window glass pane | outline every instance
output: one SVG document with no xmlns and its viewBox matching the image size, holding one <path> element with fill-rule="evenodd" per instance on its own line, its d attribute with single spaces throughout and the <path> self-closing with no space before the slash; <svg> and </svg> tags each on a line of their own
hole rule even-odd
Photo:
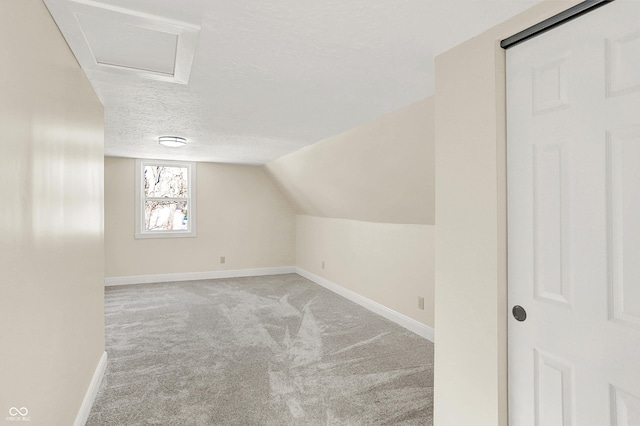
<svg viewBox="0 0 640 426">
<path fill-rule="evenodd" d="M 151 166 L 144 166 L 144 177 L 145 197 L 186 198 L 188 195 L 188 171 L 187 167 Z"/>
<path fill-rule="evenodd" d="M 187 201 L 145 201 L 145 230 L 150 231 L 184 230 L 188 230 L 188 205 Z"/>
</svg>

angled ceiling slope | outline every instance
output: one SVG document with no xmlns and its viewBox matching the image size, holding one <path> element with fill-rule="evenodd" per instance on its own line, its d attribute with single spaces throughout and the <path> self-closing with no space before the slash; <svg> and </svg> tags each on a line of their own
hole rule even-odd
<svg viewBox="0 0 640 426">
<path fill-rule="evenodd" d="M 433 57 L 542 0 L 280 0 L 273 2 L 261 0 L 48 0 L 44 1 L 105 107 L 105 156 L 206 161 L 242 164 L 263 164 L 308 145 L 333 136 L 432 95 L 434 90 Z M 187 138 L 187 145 L 173 149 L 158 145 L 158 136 L 178 135 Z"/>
</svg>

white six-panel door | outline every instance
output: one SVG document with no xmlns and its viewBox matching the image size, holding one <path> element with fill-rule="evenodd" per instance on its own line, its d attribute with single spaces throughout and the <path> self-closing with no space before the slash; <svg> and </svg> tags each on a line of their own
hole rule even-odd
<svg viewBox="0 0 640 426">
<path fill-rule="evenodd" d="M 518 304 L 526 311 L 526 320 L 519 321 L 509 314 L 509 426 L 640 426 L 640 1 L 618 0 L 507 50 L 508 172 L 509 311 Z"/>
</svg>

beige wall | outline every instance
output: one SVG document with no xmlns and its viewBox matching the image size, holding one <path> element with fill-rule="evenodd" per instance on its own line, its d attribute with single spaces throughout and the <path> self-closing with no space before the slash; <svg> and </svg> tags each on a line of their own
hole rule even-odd
<svg viewBox="0 0 640 426">
<path fill-rule="evenodd" d="M 434 182 L 433 99 L 426 99 L 266 164 L 265 169 L 278 184 L 299 213 L 297 220 L 296 265 L 323 278 L 429 326 L 433 326 L 434 297 L 433 266 L 434 234 Z M 418 310 L 418 296 L 425 297 L 425 310 Z"/>
<path fill-rule="evenodd" d="M 435 210 L 434 203 L 433 100 L 429 98 L 373 120 L 350 130 L 284 156 L 265 165 L 270 176 L 282 187 L 298 214 L 322 217 L 342 218 L 372 222 L 416 224 L 434 224 Z"/>
<path fill-rule="evenodd" d="M 260 167 L 205 163 L 197 163 L 197 236 L 193 238 L 134 239 L 134 185 L 135 159 L 105 157 L 105 221 L 106 277 L 117 277 L 256 268 L 284 266 L 293 266 L 295 262 L 295 213 L 285 198 Z M 220 264 L 220 256 L 226 256 L 226 263 Z M 177 252 L 178 261 L 174 260 Z"/>
<path fill-rule="evenodd" d="M 463 425 L 486 426 L 507 425 L 507 366 L 506 231 L 505 124 L 505 88 L 504 53 L 499 47 L 499 41 L 573 5 L 579 1 L 546 1 L 541 4 L 478 37 L 470 40 L 436 58 L 435 134 L 436 144 L 436 216 L 437 220 L 435 265 L 436 297 L 435 324 L 438 333 L 435 354 L 435 426 Z"/>
<path fill-rule="evenodd" d="M 434 226 L 375 223 L 341 219 L 323 218 L 299 215 L 297 219 L 297 266 L 349 289 L 367 298 L 429 326 L 433 328 L 433 278 Z M 418 309 L 418 296 L 426 298 L 425 310 Z"/>
<path fill-rule="evenodd" d="M 38 0 L 0 1 L 0 130 L 2 134 L 0 161 L 0 180 L 3 192 L 0 207 L 0 348 L 0 420 L 4 423 L 11 407 L 27 407 L 32 425 L 72 425 L 104 350 L 103 295 L 104 257 L 103 240 L 103 108 L 42 2 Z"/>
</svg>

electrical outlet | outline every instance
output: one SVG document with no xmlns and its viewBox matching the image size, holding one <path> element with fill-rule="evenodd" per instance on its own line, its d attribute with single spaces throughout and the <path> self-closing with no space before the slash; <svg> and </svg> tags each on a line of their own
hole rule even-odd
<svg viewBox="0 0 640 426">
<path fill-rule="evenodd" d="M 226 258 L 225 256 L 221 256 L 220 259 L 220 263 L 222 264 L 226 263 Z"/>
<path fill-rule="evenodd" d="M 424 298 L 422 297 L 418 297 L 418 309 L 423 310 L 424 310 Z"/>
<path fill-rule="evenodd" d="M 325 261 L 322 261 L 322 269 L 325 269 Z"/>
</svg>

